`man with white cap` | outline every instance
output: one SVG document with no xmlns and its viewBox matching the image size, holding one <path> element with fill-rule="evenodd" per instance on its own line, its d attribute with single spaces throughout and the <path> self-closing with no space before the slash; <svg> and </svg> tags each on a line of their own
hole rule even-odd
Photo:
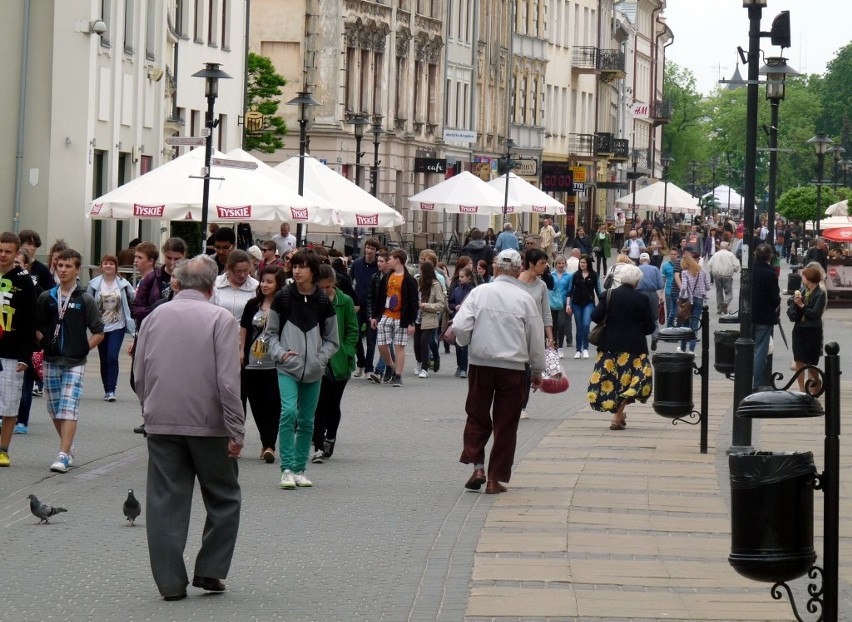
<svg viewBox="0 0 852 622">
<path fill-rule="evenodd" d="M 719 248 L 711 257 L 706 267 L 715 282 L 717 309 L 717 314 L 727 314 L 729 310 L 729 305 L 733 297 L 733 275 L 740 270 L 740 265 L 735 255 L 729 249 L 729 244 L 726 240 L 719 243 Z"/>
<path fill-rule="evenodd" d="M 463 438 L 463 449 L 460 462 L 473 465 L 475 470 L 465 485 L 468 490 L 478 490 L 486 483 L 486 494 L 506 492 L 502 483 L 510 480 L 516 445 L 517 432 L 527 379 L 525 365 L 532 368 L 532 386 L 534 390 L 540 386 L 542 373 L 545 367 L 543 329 L 540 305 L 514 283 L 522 269 L 521 255 L 510 248 L 499 253 L 494 264 L 496 277 L 492 282 L 475 287 L 464 301 L 452 321 L 457 344 L 469 347 L 468 394 L 465 406 L 467 417 Z M 493 431 L 494 438 L 486 476 L 485 463 L 485 448 Z"/>
</svg>

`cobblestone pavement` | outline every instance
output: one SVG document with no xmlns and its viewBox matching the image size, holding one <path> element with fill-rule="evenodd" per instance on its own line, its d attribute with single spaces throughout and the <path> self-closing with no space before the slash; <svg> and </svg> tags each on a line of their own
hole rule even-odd
<svg viewBox="0 0 852 622">
<path fill-rule="evenodd" d="M 771 600 L 768 587 L 739 577 L 727 564 L 730 542 L 727 470 L 732 384 L 711 370 L 710 454 L 699 454 L 697 427 L 671 425 L 646 406 L 631 408 L 626 432 L 610 433 L 605 416 L 588 409 L 584 391 L 592 360 L 563 359 L 573 386 L 564 395 L 533 394 L 529 420 L 521 421 L 516 471 L 507 494 L 487 496 L 462 489 L 470 469 L 458 463 L 466 383 L 453 377 L 454 357 L 445 355 L 441 372 L 424 380 L 408 376 L 401 390 L 352 379 L 344 397 L 344 417 L 334 458 L 308 469 L 315 488 L 284 492 L 277 487 L 278 468 L 257 460 L 260 449 L 252 420 L 247 423 L 248 443 L 239 467 L 244 496 L 241 531 L 225 595 L 206 595 L 190 587 L 190 598 L 170 604 L 160 599 L 150 575 L 144 523 L 156 519 L 143 513 L 135 527 L 126 527 L 120 508 L 128 488 L 134 488 L 144 504 L 146 452 L 143 438 L 130 432 L 139 421 L 139 408 L 127 385 L 128 361 L 123 361 L 118 403 L 102 403 L 96 355 L 90 359 L 77 446 L 77 467 L 64 476 L 48 472 L 58 444 L 41 398 L 35 398 L 29 435 L 15 435 L 11 450 L 12 468 L 0 470 L 0 524 L 5 528 L 3 620 L 87 619 L 96 620 L 468 620 L 793 620 L 788 604 Z M 762 449 L 813 450 L 821 469 L 822 420 L 790 420 L 755 426 L 754 445 Z M 852 369 L 851 313 L 835 307 L 827 313 L 826 334 L 842 343 L 842 370 Z M 848 521 L 841 520 L 841 607 L 848 620 L 851 613 Z M 30 493 L 69 510 L 45 526 L 36 526 L 25 497 Z M 201 498 L 197 495 L 186 555 L 190 570 L 202 528 Z M 850 516 L 850 481 L 842 481 L 841 517 Z M 822 494 L 815 493 L 816 534 L 821 534 Z M 849 436 L 842 438 L 843 464 L 852 460 Z M 851 403 L 852 389 L 844 382 L 843 404 Z"/>
</svg>

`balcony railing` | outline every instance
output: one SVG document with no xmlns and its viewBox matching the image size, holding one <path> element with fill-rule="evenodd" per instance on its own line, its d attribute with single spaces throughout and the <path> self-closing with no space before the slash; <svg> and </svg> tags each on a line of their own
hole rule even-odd
<svg viewBox="0 0 852 622">
<path fill-rule="evenodd" d="M 594 156 L 595 140 L 595 134 L 577 134 L 573 133 L 569 135 L 568 148 L 570 154 L 580 156 L 590 157 Z"/>
<path fill-rule="evenodd" d="M 604 81 L 623 78 L 625 74 L 625 54 L 617 49 L 600 49 L 589 46 L 573 47 L 572 58 L 572 70 L 579 73 L 598 73 Z"/>
<path fill-rule="evenodd" d="M 673 109 L 671 102 L 663 100 L 657 100 L 653 102 L 652 111 L 652 119 L 655 125 L 667 124 L 671 120 Z"/>
<path fill-rule="evenodd" d="M 595 136 L 595 155 L 607 157 L 614 153 L 613 137 L 613 133 L 597 133 Z"/>
<path fill-rule="evenodd" d="M 626 162 L 629 158 L 629 139 L 613 139 L 613 153 L 609 160 L 613 162 Z"/>
<path fill-rule="evenodd" d="M 594 47 L 574 47 L 572 54 L 572 69 L 581 71 L 592 72 L 597 69 L 597 55 L 598 49 Z"/>
<path fill-rule="evenodd" d="M 602 73 L 611 74 L 616 78 L 623 78 L 625 75 L 625 54 L 617 49 L 607 49 L 603 50 L 598 50 L 597 67 Z"/>
</svg>

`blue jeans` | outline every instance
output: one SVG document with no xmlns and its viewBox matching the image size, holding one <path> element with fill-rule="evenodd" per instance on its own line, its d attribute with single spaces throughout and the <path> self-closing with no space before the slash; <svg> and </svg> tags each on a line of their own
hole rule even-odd
<svg viewBox="0 0 852 622">
<path fill-rule="evenodd" d="M 309 456 L 314 427 L 314 418 L 321 387 L 321 379 L 311 383 L 299 382 L 289 376 L 279 372 L 278 380 L 281 403 L 281 414 L 279 426 L 279 450 L 281 471 L 288 470 L 297 473 L 305 470 Z"/>
<path fill-rule="evenodd" d="M 770 337 L 772 336 L 774 326 L 763 324 L 753 324 L 754 356 L 753 381 L 753 387 L 763 386 L 767 384 L 765 376 L 766 372 L 768 354 Z"/>
<path fill-rule="evenodd" d="M 587 350 L 589 346 L 588 338 L 591 321 L 591 315 L 596 305 L 590 303 L 583 305 L 576 305 L 572 303 L 571 307 L 575 319 L 576 329 L 576 347 L 577 351 Z"/>
<path fill-rule="evenodd" d="M 100 359 L 100 373 L 105 393 L 115 392 L 119 373 L 119 356 L 124 335 L 124 328 L 104 333 L 104 338 L 98 346 L 98 350 Z"/>
<path fill-rule="evenodd" d="M 455 347 L 457 366 L 458 369 L 466 372 L 468 368 L 468 346 L 464 346 L 456 345 Z"/>
<path fill-rule="evenodd" d="M 678 295 L 673 295 L 669 294 L 667 297 L 667 318 L 666 327 L 674 327 L 675 321 L 678 305 Z"/>
<path fill-rule="evenodd" d="M 689 327 L 696 331 L 698 330 L 701 315 L 704 303 L 703 299 L 695 296 L 692 300 L 692 311 L 689 322 Z M 681 349 L 686 351 L 688 346 L 689 352 L 694 352 L 696 346 L 697 340 L 693 339 L 688 341 L 681 341 Z"/>
</svg>

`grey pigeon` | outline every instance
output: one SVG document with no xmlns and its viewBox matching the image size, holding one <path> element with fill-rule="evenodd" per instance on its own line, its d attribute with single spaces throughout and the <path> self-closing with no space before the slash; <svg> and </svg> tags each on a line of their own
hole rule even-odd
<svg viewBox="0 0 852 622">
<path fill-rule="evenodd" d="M 39 501 L 39 500 L 33 493 L 27 496 L 30 500 L 30 508 L 33 515 L 40 519 L 39 524 L 49 524 L 49 518 L 61 512 L 67 512 L 66 508 L 58 507 L 54 507 Z"/>
<path fill-rule="evenodd" d="M 128 496 L 123 505 L 123 512 L 128 521 L 130 526 L 133 526 L 135 520 L 141 513 L 141 507 L 139 501 L 135 498 L 133 490 L 131 488 L 128 492 Z"/>
</svg>

